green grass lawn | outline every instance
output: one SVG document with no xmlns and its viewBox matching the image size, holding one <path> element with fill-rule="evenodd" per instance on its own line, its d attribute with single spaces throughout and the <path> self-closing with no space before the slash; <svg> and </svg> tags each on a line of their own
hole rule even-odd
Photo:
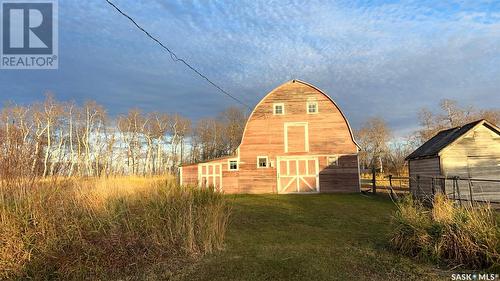
<svg viewBox="0 0 500 281">
<path fill-rule="evenodd" d="M 185 269 L 180 279 L 185 280 L 450 280 L 450 274 L 424 263 L 420 263 L 392 252 L 388 245 L 391 215 L 396 208 L 390 200 L 380 197 L 370 197 L 359 194 L 321 194 L 314 195 L 227 195 L 234 201 L 233 214 L 227 237 L 225 250 L 204 258 L 193 266 Z"/>
</svg>

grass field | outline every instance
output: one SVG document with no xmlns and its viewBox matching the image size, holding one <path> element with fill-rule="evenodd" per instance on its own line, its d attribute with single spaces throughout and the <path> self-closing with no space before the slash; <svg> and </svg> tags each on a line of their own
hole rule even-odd
<svg viewBox="0 0 500 281">
<path fill-rule="evenodd" d="M 29 189 L 0 187 L 0 280 L 100 280 L 147 279 L 150 269 L 162 270 L 158 279 L 164 280 L 187 265 L 194 264 L 206 255 L 223 249 L 225 235 L 231 208 L 226 197 L 212 190 L 176 186 L 173 177 L 118 177 L 117 178 L 44 180 Z"/>
<path fill-rule="evenodd" d="M 391 201 L 380 197 L 369 197 L 358 194 L 326 194 L 322 195 L 245 195 L 229 196 L 233 202 L 233 212 L 224 251 L 206 257 L 191 267 L 184 269 L 183 274 L 177 279 L 186 280 L 449 280 L 451 272 L 444 271 L 430 265 L 416 262 L 412 259 L 400 256 L 389 249 L 387 238 L 390 230 L 390 219 L 395 207 Z"/>
</svg>

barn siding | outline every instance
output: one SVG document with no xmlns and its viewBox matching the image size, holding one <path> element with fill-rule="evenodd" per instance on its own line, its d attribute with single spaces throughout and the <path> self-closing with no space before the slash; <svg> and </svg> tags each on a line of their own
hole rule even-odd
<svg viewBox="0 0 500 281">
<path fill-rule="evenodd" d="M 198 186 L 198 167 L 197 163 L 192 165 L 186 166 L 182 166 L 181 169 L 181 184 L 185 186 Z"/>
<path fill-rule="evenodd" d="M 255 109 L 247 124 L 240 149 L 240 155 L 241 165 L 239 183 L 241 192 L 271 193 L 277 191 L 276 168 L 276 157 L 291 156 L 351 154 L 357 155 L 357 148 L 352 139 L 348 125 L 341 113 L 328 97 L 312 87 L 302 83 L 286 83 L 275 90 L 264 99 L 260 103 Z M 285 152 L 285 137 L 284 130 L 285 124 L 294 122 L 308 122 L 309 152 L 299 152 L 293 147 L 289 152 Z M 341 167 L 336 170 L 336 174 L 345 181 L 346 187 L 337 189 L 340 191 L 349 190 L 359 191 L 359 177 L 356 161 L 355 172 L 353 167 Z M 257 156 L 268 156 L 274 163 L 274 167 L 263 169 L 256 169 Z M 306 105 L 308 100 L 315 100 L 318 104 L 319 114 L 307 114 Z M 285 115 L 273 115 L 273 103 L 284 103 L 285 109 Z M 334 181 L 331 179 L 327 179 L 325 171 L 325 191 L 333 189 L 327 183 Z M 353 183 L 357 183 L 357 188 L 352 188 Z"/>
<path fill-rule="evenodd" d="M 410 189 L 413 194 L 418 197 L 425 195 L 432 195 L 432 190 L 431 179 L 423 177 L 419 179 L 419 181 L 417 184 L 417 176 L 440 176 L 440 161 L 439 157 L 434 157 L 432 158 L 418 159 L 409 161 L 409 171 L 411 179 L 410 182 Z"/>
<path fill-rule="evenodd" d="M 353 140 L 348 123 L 336 105 L 323 93 L 311 86 L 301 82 L 289 82 L 282 85 L 271 92 L 258 104 L 247 121 L 242 140 L 238 150 L 239 166 L 239 171 L 228 171 L 227 159 L 223 159 L 222 182 L 222 190 L 227 193 L 276 193 L 278 182 L 276 166 L 278 157 L 303 156 L 317 157 L 319 166 L 319 183 L 321 192 L 359 192 L 358 148 Z M 193 174 L 197 177 L 198 173 L 196 169 L 188 168 L 183 171 L 183 180 L 192 182 Z M 327 167 L 327 155 L 339 155 L 339 167 Z M 257 156 L 267 156 L 271 165 L 267 168 L 257 168 Z M 318 114 L 307 114 L 307 101 L 315 101 L 318 105 Z M 273 103 L 284 103 L 284 115 L 273 115 Z M 286 141 L 285 127 L 289 128 L 289 137 Z M 306 130 L 302 127 L 293 127 L 298 123 L 305 125 Z M 308 141 L 300 137 L 307 132 Z M 290 139 L 288 152 L 284 144 Z"/>
<path fill-rule="evenodd" d="M 358 173 L 359 175 L 358 164 L 358 155 L 341 155 L 339 157 L 338 166 L 333 167 L 327 166 L 327 157 L 320 157 L 320 173 L 319 177 L 320 183 L 320 191 L 325 193 L 332 192 L 360 192 Z"/>
</svg>

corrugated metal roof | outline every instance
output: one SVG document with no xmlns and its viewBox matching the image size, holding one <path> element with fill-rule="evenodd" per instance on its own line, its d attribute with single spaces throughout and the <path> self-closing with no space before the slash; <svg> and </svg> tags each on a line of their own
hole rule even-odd
<svg viewBox="0 0 500 281">
<path fill-rule="evenodd" d="M 437 156 L 439 152 L 450 144 L 473 128 L 485 120 L 478 120 L 465 125 L 441 131 L 414 151 L 410 155 L 405 158 L 405 160 L 427 157 Z"/>
</svg>

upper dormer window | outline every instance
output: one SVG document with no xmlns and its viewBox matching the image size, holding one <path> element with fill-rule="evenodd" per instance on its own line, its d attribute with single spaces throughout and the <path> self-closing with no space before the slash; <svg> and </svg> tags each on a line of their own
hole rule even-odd
<svg viewBox="0 0 500 281">
<path fill-rule="evenodd" d="M 284 103 L 274 103 L 273 106 L 273 114 L 276 115 L 284 115 L 285 111 L 284 107 Z"/>
<path fill-rule="evenodd" d="M 318 103 L 314 101 L 311 101 L 307 102 L 307 113 L 310 114 L 314 114 L 318 113 Z"/>
</svg>

